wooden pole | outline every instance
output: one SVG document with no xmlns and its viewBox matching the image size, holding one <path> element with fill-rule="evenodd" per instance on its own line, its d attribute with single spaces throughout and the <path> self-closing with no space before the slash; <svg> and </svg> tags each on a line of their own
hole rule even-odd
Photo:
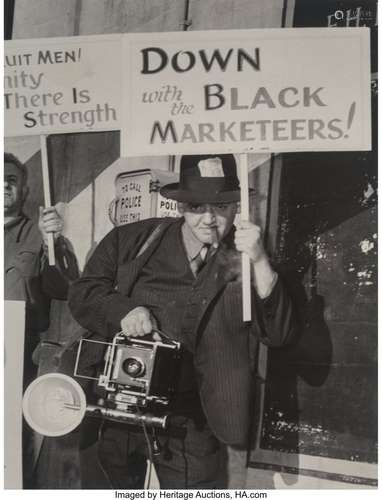
<svg viewBox="0 0 382 500">
<path fill-rule="evenodd" d="M 40 144 L 42 164 L 42 174 L 43 182 L 44 198 L 45 208 L 52 206 L 50 186 L 50 180 L 48 164 L 47 143 L 47 139 L 46 135 L 40 135 Z M 48 241 L 48 258 L 50 266 L 55 266 L 54 239 L 54 237 L 52 233 L 47 233 Z"/>
<path fill-rule="evenodd" d="M 243 321 L 251 321 L 251 270 L 250 259 L 248 255 L 242 252 L 242 291 Z M 240 160 L 239 164 L 240 172 L 241 206 L 241 221 L 249 221 L 249 195 L 248 172 L 248 155 L 245 153 L 240 154 Z"/>
</svg>

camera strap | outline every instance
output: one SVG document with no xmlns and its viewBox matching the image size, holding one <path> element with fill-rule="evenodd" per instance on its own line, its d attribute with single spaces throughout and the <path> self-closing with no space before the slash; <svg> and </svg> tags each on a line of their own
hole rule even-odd
<svg viewBox="0 0 382 500">
<path fill-rule="evenodd" d="M 150 246 L 162 233 L 164 229 L 168 227 L 168 222 L 163 221 L 159 224 L 153 231 L 146 240 L 140 248 L 136 256 L 136 258 L 140 257 Z"/>
</svg>

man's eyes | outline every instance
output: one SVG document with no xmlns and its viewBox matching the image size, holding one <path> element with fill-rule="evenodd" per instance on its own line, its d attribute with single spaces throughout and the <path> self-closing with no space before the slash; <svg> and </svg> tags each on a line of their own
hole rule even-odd
<svg viewBox="0 0 382 500">
<path fill-rule="evenodd" d="M 203 209 L 203 205 L 191 204 L 189 204 L 188 208 L 190 209 L 188 210 L 194 211 L 198 211 L 202 209 Z"/>
<path fill-rule="evenodd" d="M 202 204 L 189 204 L 188 207 L 189 210 L 195 212 L 203 212 L 207 210 L 207 206 Z M 229 204 L 225 203 L 222 203 L 218 204 L 214 204 L 211 206 L 212 210 L 218 210 L 222 211 L 226 210 L 229 206 Z"/>
<path fill-rule="evenodd" d="M 15 177 L 11 176 L 13 177 L 9 176 L 11 177 L 5 177 L 4 182 L 6 182 L 12 184 L 17 184 L 17 180 L 18 180 L 16 176 Z"/>
</svg>

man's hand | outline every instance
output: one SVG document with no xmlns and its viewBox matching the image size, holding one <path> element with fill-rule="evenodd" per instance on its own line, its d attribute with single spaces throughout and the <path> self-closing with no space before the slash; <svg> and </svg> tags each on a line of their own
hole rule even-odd
<svg viewBox="0 0 382 500">
<path fill-rule="evenodd" d="M 130 336 L 137 337 L 146 335 L 151 333 L 153 329 L 155 329 L 157 325 L 156 320 L 148 309 L 142 306 L 138 306 L 127 314 L 121 321 L 121 330 L 125 336 Z M 160 336 L 156 333 L 154 333 L 153 338 L 156 340 L 160 340 Z"/>
<path fill-rule="evenodd" d="M 235 244 L 238 251 L 244 252 L 249 255 L 253 265 L 254 285 L 260 297 L 265 298 L 270 295 L 277 280 L 277 273 L 274 272 L 269 262 L 269 260 L 264 248 L 261 236 L 261 231 L 260 227 L 247 221 L 241 221 L 236 229 L 235 236 Z"/>
<path fill-rule="evenodd" d="M 246 253 L 250 258 L 253 263 L 255 263 L 263 259 L 267 259 L 267 257 L 263 244 L 261 236 L 261 231 L 260 227 L 248 221 L 241 221 L 236 228 L 235 237 L 235 244 L 238 251 Z"/>
<path fill-rule="evenodd" d="M 62 231 L 64 226 L 63 221 L 61 217 L 58 213 L 55 207 L 50 207 L 44 208 L 40 207 L 38 227 L 42 235 L 43 240 L 45 245 L 49 244 L 48 243 L 48 234 L 53 233 L 55 240 L 59 237 Z"/>
</svg>

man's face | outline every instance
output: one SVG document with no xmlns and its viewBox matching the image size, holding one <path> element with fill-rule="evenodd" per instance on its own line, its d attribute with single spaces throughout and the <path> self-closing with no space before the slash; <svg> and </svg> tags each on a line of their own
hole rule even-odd
<svg viewBox="0 0 382 500">
<path fill-rule="evenodd" d="M 4 211 L 5 215 L 16 214 L 20 211 L 25 195 L 25 189 L 22 173 L 18 167 L 11 163 L 5 163 L 4 168 Z"/>
<path fill-rule="evenodd" d="M 237 202 L 232 203 L 202 204 L 178 203 L 179 211 L 184 217 L 186 223 L 190 228 L 195 237 L 203 244 L 213 244 L 218 242 L 223 239 L 232 227 L 237 210 Z"/>
</svg>

